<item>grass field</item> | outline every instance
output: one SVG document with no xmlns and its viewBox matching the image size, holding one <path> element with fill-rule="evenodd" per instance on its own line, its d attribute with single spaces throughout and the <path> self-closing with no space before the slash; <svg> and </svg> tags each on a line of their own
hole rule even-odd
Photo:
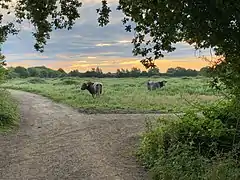
<svg viewBox="0 0 240 180">
<path fill-rule="evenodd" d="M 155 81 L 164 79 L 168 81 L 164 88 L 149 92 L 146 87 L 146 83 L 149 78 L 125 78 L 120 79 L 110 78 L 99 79 L 89 78 L 69 78 L 47 79 L 32 78 L 22 79 L 13 79 L 1 85 L 2 87 L 14 89 L 18 89 L 43 95 L 52 99 L 58 102 L 61 102 L 72 106 L 79 109 L 81 111 L 90 113 L 97 112 L 105 113 L 116 112 L 126 113 L 155 112 L 160 112 L 164 113 L 169 112 L 181 112 L 190 109 L 198 110 L 198 106 L 204 106 L 209 104 L 220 98 L 220 95 L 208 86 L 208 79 L 202 77 L 194 78 L 160 78 L 150 78 Z M 102 97 L 95 99 L 92 98 L 89 92 L 80 90 L 81 83 L 88 81 L 88 80 L 99 81 L 103 83 L 104 87 Z"/>
</svg>

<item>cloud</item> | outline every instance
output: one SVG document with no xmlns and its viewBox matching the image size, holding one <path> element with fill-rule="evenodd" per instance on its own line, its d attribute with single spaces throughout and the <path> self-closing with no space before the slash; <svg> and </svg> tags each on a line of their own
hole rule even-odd
<svg viewBox="0 0 240 180">
<path fill-rule="evenodd" d="M 23 23 L 21 33 L 17 36 L 10 36 L 7 41 L 3 46 L 2 50 L 6 57 L 7 62 L 12 65 L 18 65 L 31 66 L 35 64 L 38 65 L 47 65 L 58 68 L 62 64 L 62 68 L 69 69 L 76 67 L 80 68 L 81 70 L 85 70 L 91 67 L 100 66 L 109 71 L 114 71 L 118 68 L 124 67 L 128 68 L 135 65 L 140 66 L 139 60 L 143 57 L 133 57 L 132 50 L 133 46 L 131 43 L 133 37 L 133 33 L 126 32 L 122 24 L 121 20 L 123 16 L 121 12 L 114 10 L 117 6 L 117 0 L 110 0 L 109 3 L 113 11 L 110 13 L 110 24 L 105 27 L 99 27 L 97 21 L 97 16 L 96 9 L 101 6 L 101 1 L 97 0 L 83 0 L 83 7 L 80 8 L 81 18 L 77 20 L 72 30 L 58 30 L 51 32 L 51 38 L 47 43 L 44 53 L 39 53 L 34 50 L 33 46 L 35 41 L 30 32 L 34 29 L 27 21 Z M 157 61 L 162 66 L 165 61 L 175 66 L 177 64 L 192 67 L 192 64 L 197 63 L 192 60 L 199 55 L 193 48 L 185 43 L 176 43 L 177 50 L 169 54 L 165 54 L 164 59 Z M 204 50 L 200 55 L 209 55 L 209 50 Z M 199 61 L 198 64 L 202 64 Z"/>
<path fill-rule="evenodd" d="M 113 44 L 102 43 L 100 43 L 98 44 L 95 45 L 101 47 L 104 46 L 111 46 Z"/>
<path fill-rule="evenodd" d="M 86 57 L 89 59 L 96 59 L 98 57 L 91 56 Z"/>
</svg>

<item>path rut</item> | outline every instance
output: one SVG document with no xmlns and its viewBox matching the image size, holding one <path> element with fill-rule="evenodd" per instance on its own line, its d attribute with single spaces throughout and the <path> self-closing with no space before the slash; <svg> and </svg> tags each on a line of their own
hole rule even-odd
<svg viewBox="0 0 240 180">
<path fill-rule="evenodd" d="M 12 95 L 19 101 L 21 114 L 21 121 L 19 130 L 9 135 L 0 135 L 0 179 L 5 180 L 62 180 L 66 179 L 71 180 L 75 179 L 80 180 L 144 180 L 148 179 L 146 172 L 138 164 L 132 154 L 138 140 L 138 134 L 144 130 L 144 125 L 145 117 L 150 115 L 134 114 L 82 114 L 67 106 L 56 103 L 42 96 L 26 92 L 11 90 Z"/>
</svg>

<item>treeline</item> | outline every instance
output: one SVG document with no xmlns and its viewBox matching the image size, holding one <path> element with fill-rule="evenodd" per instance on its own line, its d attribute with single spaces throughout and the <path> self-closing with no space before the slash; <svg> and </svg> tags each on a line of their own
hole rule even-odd
<svg viewBox="0 0 240 180">
<path fill-rule="evenodd" d="M 128 77 L 141 77 L 162 76 L 178 77 L 185 76 L 192 76 L 190 77 L 199 76 L 207 76 L 208 74 L 209 67 L 204 67 L 200 69 L 200 71 L 195 70 L 191 69 L 187 69 L 180 67 L 173 68 L 169 68 L 166 73 L 161 73 L 159 69 L 157 68 L 150 69 L 147 71 L 142 71 L 138 68 L 133 67 L 130 70 L 126 69 L 119 69 L 114 73 L 109 72 L 107 73 L 103 73 L 102 69 L 98 67 L 85 72 L 80 72 L 77 70 L 73 70 L 68 73 L 66 72 L 61 68 L 57 70 L 55 70 L 48 68 L 44 66 L 36 67 L 25 68 L 20 66 L 16 67 L 12 67 L 8 68 L 7 75 L 8 79 L 17 78 L 38 77 L 43 78 L 47 78 L 68 77 L 100 77 L 98 78 L 111 77 L 119 78 Z"/>
</svg>

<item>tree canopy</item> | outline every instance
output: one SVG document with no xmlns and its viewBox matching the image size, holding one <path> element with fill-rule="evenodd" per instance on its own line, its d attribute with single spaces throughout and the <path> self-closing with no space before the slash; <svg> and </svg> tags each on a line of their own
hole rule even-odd
<svg viewBox="0 0 240 180">
<path fill-rule="evenodd" d="M 239 37 L 240 17 L 239 13 L 240 7 L 240 2 L 230 0 L 226 1 L 218 0 L 201 0 L 197 1 L 191 0 L 179 0 L 175 1 L 169 0 L 119 0 L 119 5 L 117 10 L 121 10 L 124 14 L 123 24 L 126 26 L 126 31 L 134 31 L 135 33 L 133 40 L 134 47 L 133 52 L 134 55 L 141 55 L 149 60 L 163 57 L 163 51 L 170 52 L 175 51 L 174 43 L 185 41 L 191 44 L 195 44 L 196 48 L 205 48 L 214 47 L 217 55 L 226 55 L 231 52 L 238 53 L 239 42 L 238 37 Z M 72 28 L 77 18 L 81 18 L 78 10 L 83 4 L 77 0 L 40 0 L 17 0 L 14 6 L 10 7 L 10 3 L 14 0 L 1 0 L 1 9 L 5 9 L 6 13 L 1 13 L 0 18 L 1 27 L 0 28 L 0 42 L 4 42 L 8 34 L 15 34 L 19 31 L 13 22 L 2 24 L 3 17 L 13 13 L 16 17 L 16 23 L 22 23 L 25 19 L 30 21 L 34 25 L 36 32 L 32 33 L 36 40 L 35 49 L 38 51 L 43 52 L 46 40 L 50 38 L 50 32 L 54 29 Z M 98 21 L 100 26 L 108 25 L 109 21 L 109 15 L 112 10 L 108 7 L 107 0 L 102 0 L 102 7 L 96 10 L 99 15 Z M 133 29 L 128 23 L 132 21 L 136 24 Z M 10 11 L 12 7 L 14 11 Z"/>
</svg>

